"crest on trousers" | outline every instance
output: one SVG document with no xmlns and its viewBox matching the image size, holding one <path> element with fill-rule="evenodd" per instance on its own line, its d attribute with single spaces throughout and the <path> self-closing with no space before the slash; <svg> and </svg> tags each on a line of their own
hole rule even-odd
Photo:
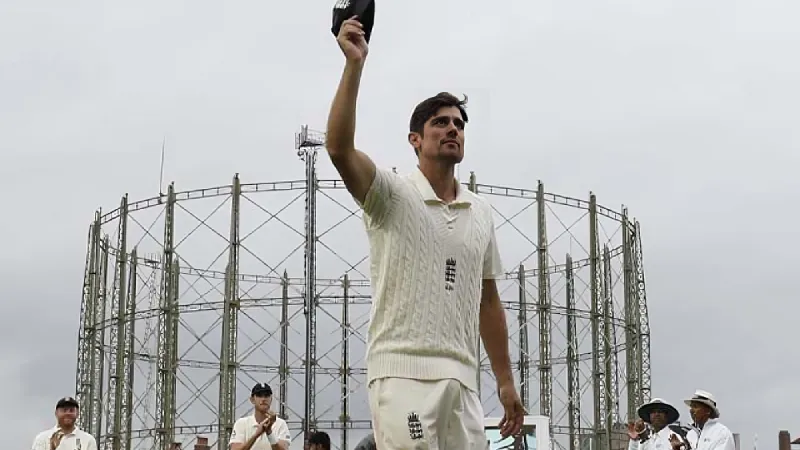
<svg viewBox="0 0 800 450">
<path fill-rule="evenodd" d="M 410 438 L 413 440 L 419 440 L 423 438 L 423 428 L 418 416 L 414 411 L 407 416 Z"/>
</svg>

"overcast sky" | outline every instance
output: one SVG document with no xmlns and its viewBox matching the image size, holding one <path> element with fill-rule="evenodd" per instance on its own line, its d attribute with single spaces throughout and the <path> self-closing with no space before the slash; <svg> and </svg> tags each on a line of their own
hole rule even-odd
<svg viewBox="0 0 800 450">
<path fill-rule="evenodd" d="M 800 194 L 800 115 L 798 2 L 790 0 L 738 0 L 625 2 L 609 0 L 483 2 L 410 0 L 378 3 L 376 26 L 359 105 L 358 144 L 380 164 L 410 170 L 415 160 L 405 141 L 409 113 L 418 100 L 443 90 L 469 94 L 471 119 L 461 175 L 476 169 L 482 182 L 532 188 L 542 178 L 550 191 L 585 198 L 591 189 L 610 208 L 625 203 L 642 223 L 652 330 L 653 394 L 678 403 L 698 388 L 710 390 L 719 400 L 723 421 L 742 435 L 743 448 L 750 448 L 757 433 L 762 448 L 776 448 L 777 431 L 786 428 L 800 436 L 800 397 L 797 318 L 798 216 L 794 203 Z M 74 390 L 76 338 L 87 226 L 96 207 L 113 208 L 125 192 L 138 199 L 158 194 L 160 142 L 167 137 L 166 177 L 185 189 L 224 184 L 238 171 L 246 181 L 300 178 L 304 174 L 293 149 L 293 134 L 302 123 L 321 129 L 344 61 L 329 30 L 331 1 L 275 2 L 141 1 L 132 3 L 5 0 L 0 5 L 0 180 L 3 194 L 0 338 L 0 391 L 7 407 L 0 413 L 8 447 L 26 448 L 36 433 L 51 425 L 54 401 Z M 330 163 L 322 157 L 320 171 L 330 174 Z"/>
</svg>

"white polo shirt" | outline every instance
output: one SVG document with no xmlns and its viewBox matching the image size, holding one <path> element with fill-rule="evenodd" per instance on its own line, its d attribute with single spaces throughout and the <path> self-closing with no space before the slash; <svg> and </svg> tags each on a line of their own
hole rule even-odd
<svg viewBox="0 0 800 450">
<path fill-rule="evenodd" d="M 238 419 L 234 424 L 229 443 L 246 443 L 256 432 L 258 424 L 254 415 L 249 415 Z M 284 419 L 277 417 L 275 422 L 272 427 L 272 435 L 279 440 L 285 441 L 288 445 L 291 441 L 291 435 L 287 424 Z M 272 448 L 266 434 L 262 434 L 256 441 L 251 450 L 271 450 Z"/>
<path fill-rule="evenodd" d="M 92 435 L 76 427 L 71 433 L 65 434 L 56 450 L 97 450 L 96 440 Z M 59 428 L 57 426 L 39 433 L 35 438 L 32 446 L 32 450 L 50 450 L 50 440 L 53 435 Z"/>
<path fill-rule="evenodd" d="M 377 378 L 398 377 L 425 380 L 455 379 L 471 390 L 477 391 L 479 315 L 483 279 L 497 279 L 503 272 L 496 241 L 491 207 L 486 200 L 459 185 L 456 199 L 448 205 L 438 197 L 419 168 L 407 176 L 401 176 L 379 167 L 363 204 L 364 220 L 370 244 L 371 274 L 373 302 L 368 333 L 367 360 L 368 383 Z"/>
</svg>

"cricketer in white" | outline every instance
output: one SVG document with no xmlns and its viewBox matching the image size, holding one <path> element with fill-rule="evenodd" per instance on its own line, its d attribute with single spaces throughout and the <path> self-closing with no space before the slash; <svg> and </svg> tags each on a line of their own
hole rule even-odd
<svg viewBox="0 0 800 450">
<path fill-rule="evenodd" d="M 76 423 L 79 412 L 79 404 L 76 399 L 69 397 L 65 397 L 58 401 L 55 408 L 56 426 L 47 430 L 43 431 L 36 436 L 32 445 L 32 450 L 97 450 L 97 446 L 95 438 L 90 434 L 78 428 Z"/>
<path fill-rule="evenodd" d="M 500 400 L 505 410 L 500 432 L 505 436 L 519 434 L 525 413 L 514 383 L 508 348 L 508 331 L 495 280 L 502 273 L 490 207 L 484 199 L 460 187 L 454 175 L 455 165 L 463 160 L 464 128 L 468 120 L 464 101 L 444 92 L 419 103 L 411 116 L 408 140 L 418 157 L 418 169 L 406 178 L 378 168 L 368 156 L 354 147 L 355 113 L 360 80 L 368 50 L 362 26 L 354 17 L 343 23 L 337 41 L 347 60 L 328 120 L 326 149 L 348 190 L 363 209 L 370 247 L 373 300 L 367 346 L 368 391 L 376 445 L 383 450 L 434 449 L 488 449 L 483 426 L 483 412 L 478 393 L 478 340 L 481 336 L 496 379 Z"/>
<path fill-rule="evenodd" d="M 229 450 L 289 450 L 291 439 L 290 431 L 287 424 L 283 418 L 277 416 L 271 409 L 273 394 L 271 387 L 266 383 L 256 383 L 251 390 L 250 402 L 253 406 L 253 414 L 240 418 L 234 423 L 229 442 Z"/>
</svg>

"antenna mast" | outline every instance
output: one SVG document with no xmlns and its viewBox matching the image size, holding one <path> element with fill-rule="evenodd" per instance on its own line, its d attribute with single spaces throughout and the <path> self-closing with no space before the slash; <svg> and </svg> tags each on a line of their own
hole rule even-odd
<svg viewBox="0 0 800 450">
<path fill-rule="evenodd" d="M 161 156 L 160 160 L 160 164 L 159 187 L 159 194 L 163 196 L 163 177 L 164 173 L 165 151 L 165 146 L 166 136 L 164 136 L 162 140 Z"/>
</svg>

